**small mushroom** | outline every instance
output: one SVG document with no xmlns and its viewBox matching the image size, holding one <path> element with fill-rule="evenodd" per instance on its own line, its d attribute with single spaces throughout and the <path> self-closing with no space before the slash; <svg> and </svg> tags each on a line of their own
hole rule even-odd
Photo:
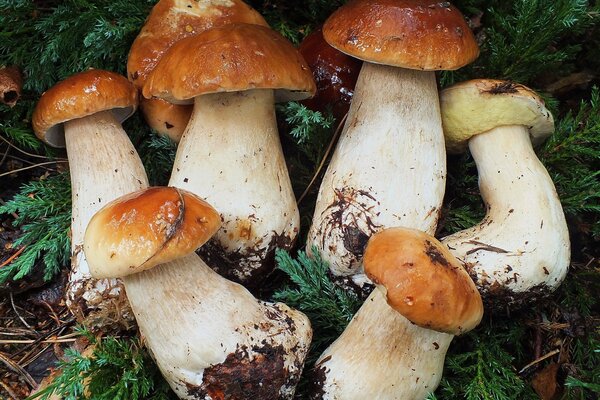
<svg viewBox="0 0 600 400">
<path fill-rule="evenodd" d="M 436 389 L 442 376 L 445 354 L 454 336 L 472 330 L 480 321 L 484 312 L 481 298 L 468 274 L 443 244 L 428 234 L 408 228 L 389 228 L 373 235 L 367 245 L 364 257 L 365 273 L 378 286 L 366 300 L 340 337 L 320 356 L 313 370 L 313 389 L 310 400 L 360 400 L 367 399 L 390 400 L 421 400 Z"/>
<path fill-rule="evenodd" d="M 10 107 L 14 107 L 21 96 L 23 84 L 23 78 L 21 72 L 18 67 L 14 66 L 6 67 L 0 68 L 0 103 L 6 104 Z"/>
<path fill-rule="evenodd" d="M 468 147 L 477 165 L 480 192 L 487 209 L 486 216 L 478 225 L 446 237 L 442 241 L 469 270 L 487 305 L 497 308 L 522 304 L 526 301 L 545 296 L 558 287 L 567 273 L 570 257 L 570 242 L 564 214 L 551 177 L 538 159 L 532 146 L 540 143 L 554 131 L 553 117 L 539 97 L 529 88 L 511 82 L 487 79 L 478 79 L 457 84 L 441 91 L 442 116 L 448 151 L 461 152 Z"/>
<path fill-rule="evenodd" d="M 307 248 L 316 247 L 330 266 L 330 270 L 336 278 L 350 277 L 361 288 L 366 281 L 362 272 L 362 256 L 368 237 L 386 227 L 407 226 L 433 234 L 437 223 L 445 189 L 446 161 L 435 71 L 457 69 L 474 60 L 478 54 L 478 46 L 461 13 L 448 2 L 408 0 L 353 0 L 335 11 L 324 24 L 323 35 L 330 45 L 343 52 L 364 61 L 356 86 L 346 122 L 319 191 L 312 225 L 308 234 Z"/>
<path fill-rule="evenodd" d="M 263 17 L 256 11 L 245 3 L 239 0 L 160 0 L 153 8 L 140 32 L 132 44 L 129 54 L 127 65 L 128 77 L 140 91 L 149 74 L 153 70 L 167 50 L 176 42 L 186 37 L 192 36 L 216 26 L 239 22 L 268 26 Z M 140 101 L 140 108 L 149 126 L 161 135 L 165 135 L 178 143 L 192 113 L 193 105 L 173 104 L 161 99 L 146 99 L 142 97 Z"/>
<path fill-rule="evenodd" d="M 180 398 L 213 400 L 232 399 L 253 399 L 257 400 L 292 399 L 312 336 L 309 320 L 305 315 L 280 303 L 268 303 L 257 300 L 243 287 L 220 276 L 212 270 L 193 252 L 219 228 L 220 216 L 210 205 L 191 193 L 178 188 L 152 188 L 124 196 L 107 205 L 92 218 L 86 232 L 85 252 L 95 277 L 121 277 L 123 281 L 141 333 L 147 346 L 165 378 Z"/>
<path fill-rule="evenodd" d="M 306 37 L 297 49 L 307 62 L 313 74 L 317 88 L 315 96 L 301 102 L 311 110 L 323 112 L 329 108 L 337 122 L 341 121 L 347 113 L 351 103 L 355 84 L 362 65 L 362 61 L 341 52 L 328 44 L 323 37 L 322 28 L 318 28 Z"/>
<path fill-rule="evenodd" d="M 171 47 L 148 78 L 142 92 L 147 97 L 161 97 L 170 102 L 189 103 L 194 101 L 194 111 L 179 145 L 169 185 L 190 190 L 213 204 L 221 213 L 223 226 L 213 239 L 199 251 L 210 266 L 226 277 L 251 286 L 262 280 L 274 267 L 274 248 L 290 248 L 298 232 L 299 214 L 279 140 L 274 108 L 275 101 L 304 99 L 314 93 L 315 85 L 307 65 L 294 47 L 279 34 L 263 26 L 244 24 L 230 24 L 208 30 L 196 36 L 181 40 Z"/>
<path fill-rule="evenodd" d="M 92 69 L 72 76 L 58 83 L 42 95 L 33 113 L 32 123 L 35 134 L 52 147 L 66 147 L 68 156 L 72 190 L 72 223 L 71 232 L 72 264 L 66 296 L 67 305 L 79 321 L 93 328 L 110 324 L 130 324 L 133 319 L 120 283 L 113 279 L 92 280 L 82 248 L 85 229 L 93 214 L 110 201 L 120 196 L 148 185 L 146 174 L 140 158 L 120 123 L 133 114 L 137 107 L 137 92 L 134 86 L 124 77 L 112 72 Z"/>
</svg>

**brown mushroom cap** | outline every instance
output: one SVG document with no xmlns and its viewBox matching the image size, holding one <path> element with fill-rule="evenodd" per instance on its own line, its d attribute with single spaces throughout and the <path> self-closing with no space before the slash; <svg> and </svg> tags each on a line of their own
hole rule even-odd
<svg viewBox="0 0 600 400">
<path fill-rule="evenodd" d="M 141 97 L 139 106 L 144 116 L 147 123 L 150 127 L 161 135 L 166 136 L 178 144 L 188 123 L 193 110 L 193 105 L 175 105 L 159 98 L 148 99 Z"/>
<path fill-rule="evenodd" d="M 142 88 L 149 74 L 155 67 L 163 55 L 173 44 L 186 37 L 192 36 L 216 26 L 235 23 L 244 23 L 269 26 L 263 17 L 255 10 L 240 0 L 161 0 L 153 8 L 140 32 L 132 44 L 129 54 L 127 64 L 128 77 L 138 89 Z"/>
<path fill-rule="evenodd" d="M 364 255 L 364 266 L 367 276 L 381 288 L 385 290 L 388 304 L 413 323 L 425 328 L 457 335 L 472 329 L 480 323 L 483 313 L 483 306 L 481 298 L 471 278 L 458 261 L 443 244 L 433 237 L 421 231 L 405 228 L 390 228 L 373 235 L 368 242 Z"/>
<path fill-rule="evenodd" d="M 86 230 L 84 241 L 84 249 L 91 273 L 96 278 L 108 278 L 121 277 L 146 270 L 163 263 L 188 255 L 207 241 L 220 227 L 220 215 L 212 206 L 192 193 L 181 189 L 170 187 L 154 187 L 129 194 L 112 201 L 93 216 Z"/>
<path fill-rule="evenodd" d="M 507 81 L 491 79 L 476 79 L 453 85 L 441 91 L 440 100 L 443 127 L 448 151 L 455 153 L 466 150 L 468 140 L 475 135 L 486 132 L 496 127 L 512 125 L 521 125 L 527 127 L 534 146 L 542 143 L 554 130 L 554 122 L 553 117 L 549 110 L 545 107 L 544 102 L 535 92 L 526 86 Z"/>
<path fill-rule="evenodd" d="M 324 24 L 323 33 L 326 40 L 332 46 L 345 53 L 368 62 L 419 70 L 451 70 L 459 68 L 475 60 L 479 53 L 478 45 L 462 14 L 448 2 L 425 0 L 353 0 L 336 10 Z"/>
<path fill-rule="evenodd" d="M 137 90 L 126 78 L 116 73 L 97 69 L 93 69 L 74 75 L 58 83 L 44 93 L 42 95 L 33 113 L 32 124 L 37 137 L 54 147 L 65 147 L 63 122 L 91 115 L 103 111 L 111 111 L 119 122 L 124 121 L 135 112 L 138 104 Z"/>
<path fill-rule="evenodd" d="M 143 94 L 146 98 L 159 97 L 171 102 L 183 104 L 193 102 L 194 97 L 209 93 L 242 91 L 252 89 L 275 89 L 276 99 L 282 101 L 304 99 L 314 94 L 316 87 L 310 70 L 305 61 L 292 44 L 275 31 L 262 26 L 246 24 L 231 24 L 204 31 L 198 35 L 180 40 L 170 48 L 150 75 L 143 89 Z"/>
</svg>

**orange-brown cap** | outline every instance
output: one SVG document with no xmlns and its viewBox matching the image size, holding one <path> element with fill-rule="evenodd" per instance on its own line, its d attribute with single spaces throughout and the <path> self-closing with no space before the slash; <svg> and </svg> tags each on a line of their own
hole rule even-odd
<svg viewBox="0 0 600 400">
<path fill-rule="evenodd" d="M 93 216 L 86 230 L 84 240 L 84 249 L 91 273 L 96 278 L 121 277 L 149 269 L 156 265 L 188 255 L 203 244 L 218 230 L 221 221 L 218 212 L 206 202 L 190 192 L 172 187 L 155 187 L 135 192 L 121 197 L 108 204 Z"/>
<path fill-rule="evenodd" d="M 212 93 L 242 91 L 252 89 L 274 89 L 277 101 L 299 100 L 309 97 L 315 93 L 316 87 L 310 70 L 306 62 L 292 44 L 275 31 L 262 26 L 247 24 L 231 24 L 204 31 L 198 35 L 180 40 L 170 48 L 148 78 L 143 88 L 143 94 L 146 98 L 159 97 L 174 103 L 191 103 L 196 96 Z"/>
<path fill-rule="evenodd" d="M 326 40 L 329 44 L 341 51 L 364 61 L 418 70 L 455 70 L 475 60 L 479 53 L 478 45 L 462 14 L 448 2 L 428 0 L 353 0 L 335 11 L 324 24 L 323 33 Z"/>
<path fill-rule="evenodd" d="M 182 135 L 189 121 L 193 109 L 193 105 L 175 105 L 159 98 L 147 99 L 141 96 L 140 101 L 140 108 L 148 125 L 160 135 L 167 136 L 177 144 L 180 140 Z"/>
<path fill-rule="evenodd" d="M 165 52 L 176 42 L 186 37 L 192 36 L 216 26 L 234 23 L 245 23 L 268 26 L 263 17 L 255 10 L 240 0 L 160 0 L 153 8 L 140 32 L 132 44 L 129 54 L 127 64 L 128 77 L 138 89 L 142 88 L 148 75 L 154 68 Z"/>
<path fill-rule="evenodd" d="M 92 69 L 74 75 L 58 83 L 47 91 L 43 93 L 33 113 L 32 124 L 37 137 L 54 147 L 61 147 L 65 146 L 63 123 L 75 119 L 87 116 L 103 111 L 111 110 L 118 121 L 122 122 L 134 113 L 138 104 L 137 90 L 126 78 L 116 73 L 97 69 Z"/>
<path fill-rule="evenodd" d="M 458 260 L 452 255 L 446 247 L 433 237 L 421 231 L 405 228 L 391 228 L 373 235 L 368 242 L 364 255 L 364 266 L 367 276 L 382 289 L 386 291 L 388 304 L 412 322 L 422 327 L 457 335 L 472 329 L 480 323 L 483 313 L 483 306 L 481 298 L 473 282 Z"/>
</svg>

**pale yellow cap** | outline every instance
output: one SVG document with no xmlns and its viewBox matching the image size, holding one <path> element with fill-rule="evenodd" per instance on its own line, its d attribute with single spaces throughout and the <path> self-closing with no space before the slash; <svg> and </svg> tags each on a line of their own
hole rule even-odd
<svg viewBox="0 0 600 400">
<path fill-rule="evenodd" d="M 515 125 L 522 125 L 528 128 L 532 142 L 534 146 L 543 142 L 554 130 L 554 122 L 552 114 L 545 106 L 543 100 L 532 90 L 522 85 L 506 81 L 489 79 L 477 79 L 456 84 L 441 91 L 440 98 L 443 128 L 448 152 L 453 153 L 461 152 L 466 150 L 468 140 L 473 136 L 500 126 Z"/>
</svg>

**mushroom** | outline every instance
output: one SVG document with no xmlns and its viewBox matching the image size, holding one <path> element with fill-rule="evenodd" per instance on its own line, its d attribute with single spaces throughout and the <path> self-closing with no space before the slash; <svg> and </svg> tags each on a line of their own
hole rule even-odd
<svg viewBox="0 0 600 400">
<path fill-rule="evenodd" d="M 33 113 L 32 126 L 39 139 L 54 147 L 66 147 L 68 156 L 72 189 L 72 225 L 71 230 L 72 268 L 66 293 L 66 304 L 79 321 L 91 328 L 112 324 L 128 326 L 133 320 L 120 282 L 113 279 L 96 280 L 91 277 L 86 259 L 82 250 L 84 231 L 93 214 L 105 204 L 117 197 L 148 185 L 145 170 L 136 151 L 120 123 L 133 114 L 137 107 L 137 92 L 133 85 L 124 77 L 112 72 L 92 69 L 72 76 L 58 83 L 42 95 Z"/>
<path fill-rule="evenodd" d="M 307 62 L 313 74 L 317 89 L 315 96 L 301 102 L 311 110 L 323 112 L 329 107 L 337 122 L 342 121 L 347 113 L 350 106 L 356 82 L 362 62 L 355 58 L 349 56 L 330 46 L 323 37 L 322 28 L 318 28 L 306 37 L 297 49 Z"/>
<path fill-rule="evenodd" d="M 532 146 L 540 143 L 554 131 L 553 117 L 539 97 L 529 88 L 511 82 L 487 79 L 478 79 L 457 84 L 441 91 L 442 116 L 448 150 L 455 152 L 463 151 L 468 147 L 477 165 L 480 191 L 487 210 L 486 216 L 478 225 L 446 237 L 442 241 L 467 268 L 487 304 L 496 308 L 517 305 L 547 295 L 557 288 L 567 273 L 570 257 L 569 235 L 563 211 L 551 177 L 537 157 Z"/>
<path fill-rule="evenodd" d="M 172 188 L 153 188 L 129 194 L 107 205 L 92 218 L 86 232 L 84 247 L 93 275 L 99 278 L 120 276 L 123 281 L 142 336 L 153 357 L 167 381 L 180 398 L 213 400 L 230 399 L 291 399 L 301 373 L 312 335 L 309 321 L 305 315 L 280 303 L 268 303 L 257 300 L 243 287 L 220 276 L 212 270 L 193 252 L 219 228 L 220 216 L 211 206 L 190 192 Z"/>
<path fill-rule="evenodd" d="M 341 7 L 328 18 L 323 27 L 324 39 L 336 49 L 365 61 L 360 72 L 346 122 L 319 191 L 312 225 L 308 234 L 307 249 L 315 246 L 329 264 L 331 273 L 340 279 L 351 278 L 348 284 L 362 287 L 365 282 L 361 261 L 365 245 L 372 234 L 386 227 L 407 226 L 433 234 L 439 215 L 445 187 L 446 165 L 444 142 L 434 70 L 456 69 L 474 60 L 478 54 L 478 46 L 462 15 L 448 2 L 409 0 L 354 0 Z"/>
<path fill-rule="evenodd" d="M 268 26 L 263 17 L 255 10 L 240 0 L 160 0 L 153 8 L 140 32 L 132 44 L 129 54 L 127 65 L 128 77 L 140 91 L 149 74 L 155 67 L 165 52 L 176 42 L 186 37 L 192 36 L 216 26 L 239 22 Z M 149 126 L 159 134 L 169 136 L 174 142 L 179 142 L 192 113 L 193 105 L 173 104 L 161 99 L 150 99 L 140 98 L 140 108 Z"/>
<path fill-rule="evenodd" d="M 253 286 L 274 268 L 274 248 L 290 248 L 298 234 L 299 214 L 279 140 L 273 101 L 298 100 L 310 96 L 316 89 L 308 66 L 293 46 L 279 34 L 263 26 L 244 24 L 231 24 L 205 31 L 196 36 L 183 39 L 172 46 L 149 76 L 143 89 L 144 97 L 161 97 L 170 102 L 194 102 L 194 111 L 179 145 L 169 185 L 186 189 L 202 197 L 215 206 L 221 213 L 223 226 L 213 239 L 199 251 L 210 266 L 226 277 Z"/>
<path fill-rule="evenodd" d="M 10 107 L 14 107 L 21 96 L 23 84 L 23 80 L 22 75 L 18 67 L 14 66 L 9 67 L 4 67 L 0 68 L 0 103 L 6 104 Z"/>
<path fill-rule="evenodd" d="M 406 228 L 389 228 L 373 235 L 369 241 L 364 254 L 364 265 L 367 276 L 377 285 L 340 337 L 320 356 L 314 367 L 312 400 L 343 399 L 413 400 L 424 399 L 429 392 L 433 392 L 441 379 L 445 355 L 454 336 L 467 332 L 477 326 L 483 315 L 482 300 L 472 280 L 456 258 L 451 255 L 447 248 L 433 237 L 423 232 Z"/>
</svg>

